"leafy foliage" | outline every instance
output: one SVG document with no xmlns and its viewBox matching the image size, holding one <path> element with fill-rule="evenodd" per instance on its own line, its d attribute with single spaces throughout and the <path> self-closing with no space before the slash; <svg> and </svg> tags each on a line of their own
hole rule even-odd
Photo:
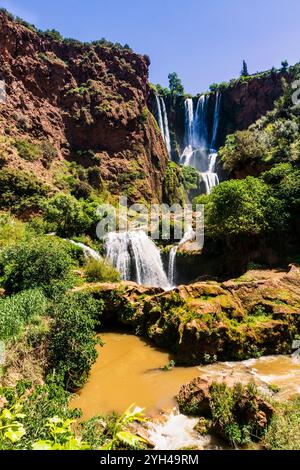
<svg viewBox="0 0 300 470">
<path fill-rule="evenodd" d="M 88 282 L 120 282 L 120 274 L 108 261 L 104 260 L 99 261 L 95 260 L 91 260 L 86 264 L 85 269 L 85 276 Z"/>
<path fill-rule="evenodd" d="M 0 340 L 7 340 L 16 337 L 21 333 L 23 326 L 29 324 L 34 317 L 45 315 L 48 305 L 48 301 L 41 290 L 36 289 L 32 290 L 24 291 L 14 296 L 2 299 L 0 299 Z"/>
<path fill-rule="evenodd" d="M 181 80 L 176 72 L 173 72 L 168 75 L 169 84 L 169 88 L 172 95 L 176 96 L 177 95 L 184 95 L 184 88 L 182 84 Z"/>
<path fill-rule="evenodd" d="M 141 445 L 147 441 L 138 436 L 132 433 L 129 428 L 132 423 L 137 422 L 145 422 L 144 410 L 132 404 L 119 419 L 115 423 L 112 435 L 112 439 L 104 446 L 103 446 L 101 450 L 112 450 L 117 449 L 121 446 L 125 446 L 126 448 L 137 449 L 141 448 Z"/>
<path fill-rule="evenodd" d="M 48 296 L 52 296 L 57 292 L 63 291 L 72 284 L 72 278 L 70 272 L 73 262 L 64 244 L 63 244 L 53 237 L 40 237 L 29 241 L 24 241 L 7 248 L 1 252 L 0 263 L 0 267 L 2 274 L 2 285 L 10 295 L 14 293 L 33 288 L 41 288 Z"/>
<path fill-rule="evenodd" d="M 84 201 L 78 201 L 73 196 L 65 194 L 58 194 L 44 203 L 43 207 L 45 220 L 52 224 L 59 236 L 68 237 L 75 235 L 89 234 L 93 234 L 93 227 L 96 228 L 97 217 L 96 210 L 97 204 L 88 203 Z"/>
<path fill-rule="evenodd" d="M 283 203 L 278 199 L 273 196 L 267 184 L 257 178 L 252 177 L 248 177 L 243 180 L 231 180 L 224 182 L 214 189 L 210 197 L 202 198 L 196 198 L 195 202 L 200 203 L 205 203 L 206 225 L 209 235 L 215 238 L 226 239 L 230 239 L 243 236 L 254 236 L 263 234 L 276 229 L 280 229 L 284 228 L 286 220 Z"/>
<path fill-rule="evenodd" d="M 55 305 L 54 312 L 54 323 L 51 329 L 49 339 L 50 369 L 54 370 L 64 385 L 67 390 L 75 390 L 82 386 L 86 381 L 92 365 L 96 360 L 98 355 L 95 346 L 102 343 L 99 339 L 95 338 L 95 327 L 98 319 L 102 312 L 103 306 L 102 301 L 97 301 L 91 296 L 83 294 L 69 294 L 61 299 L 60 303 Z"/>
</svg>

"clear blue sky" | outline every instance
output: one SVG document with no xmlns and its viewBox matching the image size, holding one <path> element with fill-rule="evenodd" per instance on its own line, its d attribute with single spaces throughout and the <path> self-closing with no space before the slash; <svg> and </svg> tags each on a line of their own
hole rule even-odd
<svg viewBox="0 0 300 470">
<path fill-rule="evenodd" d="M 274 65 L 278 67 L 283 59 L 287 59 L 291 64 L 300 60 L 300 0 L 294 0 L 60 0 L 0 0 L 0 5 L 42 29 L 53 28 L 58 30 L 66 37 L 71 37 L 86 41 L 94 40 L 103 37 L 114 42 L 127 43 L 137 52 L 148 54 L 151 58 L 150 81 L 167 85 L 167 76 L 169 72 L 176 71 L 182 79 L 186 92 L 197 93 L 206 90 L 211 83 L 228 80 L 240 74 L 242 60 L 246 59 L 250 72 L 269 69 Z"/>
</svg>

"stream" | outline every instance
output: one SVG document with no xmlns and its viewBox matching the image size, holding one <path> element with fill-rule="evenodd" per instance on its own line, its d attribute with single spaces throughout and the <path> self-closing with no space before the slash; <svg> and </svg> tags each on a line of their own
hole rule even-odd
<svg viewBox="0 0 300 470">
<path fill-rule="evenodd" d="M 234 375 L 238 380 L 246 382 L 255 377 L 268 390 L 267 384 L 277 385 L 281 390 L 276 395 L 276 399 L 285 399 L 300 393 L 300 361 L 298 357 L 288 356 L 272 356 L 238 362 L 217 363 L 212 365 L 193 367 L 177 367 L 169 371 L 162 370 L 172 358 L 168 353 L 159 349 L 142 339 L 131 334 L 114 332 L 100 334 L 105 346 L 98 346 L 99 357 L 92 369 L 90 377 L 87 383 L 71 403 L 71 407 L 81 408 L 83 412 L 83 419 L 88 419 L 96 415 L 107 414 L 113 411 L 122 413 L 133 403 L 144 408 L 147 415 L 155 419 L 150 426 L 150 437 L 157 449 L 171 450 L 186 447 L 193 446 L 197 443 L 200 448 L 217 448 L 217 444 L 209 437 L 199 438 L 193 429 L 197 420 L 180 415 L 176 410 L 176 402 L 175 397 L 181 386 L 198 376 L 210 376 L 216 379 L 228 375 Z"/>
</svg>

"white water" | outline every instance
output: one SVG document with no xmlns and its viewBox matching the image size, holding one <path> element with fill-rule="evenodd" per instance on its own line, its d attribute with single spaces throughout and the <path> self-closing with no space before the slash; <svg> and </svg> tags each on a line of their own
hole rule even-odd
<svg viewBox="0 0 300 470">
<path fill-rule="evenodd" d="M 176 278 L 176 259 L 177 253 L 179 248 L 187 242 L 189 241 L 193 241 L 195 239 L 196 235 L 195 231 L 194 231 L 192 226 L 189 226 L 182 239 L 179 243 L 179 244 L 173 247 L 170 251 L 169 257 L 168 276 L 169 282 L 172 287 L 174 287 Z"/>
<path fill-rule="evenodd" d="M 159 128 L 160 128 L 163 139 L 165 141 L 169 156 L 171 156 L 171 144 L 169 126 L 168 117 L 165 102 L 163 98 L 157 95 L 156 94 L 157 111 Z"/>
<path fill-rule="evenodd" d="M 217 158 L 217 153 L 215 150 L 209 150 L 208 135 L 208 124 L 207 119 L 208 101 L 209 99 L 207 95 L 201 95 L 196 106 L 196 111 L 194 112 L 193 100 L 189 98 L 185 100 L 185 148 L 181 157 L 181 164 L 188 166 L 193 166 L 201 174 L 205 187 L 205 191 L 208 195 L 213 188 L 219 184 L 219 178 L 215 171 Z M 213 149 L 216 143 L 218 132 L 220 111 L 221 95 L 217 92 L 214 116 L 212 140 L 210 148 Z"/>
<path fill-rule="evenodd" d="M 70 243 L 81 248 L 83 251 L 84 252 L 84 256 L 88 259 L 93 259 L 98 261 L 102 260 L 102 258 L 100 254 L 88 246 L 82 243 L 73 241 L 74 240 L 68 240 Z"/>
<path fill-rule="evenodd" d="M 216 99 L 214 115 L 213 131 L 212 140 L 210 148 L 213 149 L 217 148 L 216 147 L 216 144 L 218 133 L 219 126 L 220 112 L 221 99 L 221 95 L 218 91 L 216 95 Z"/>
<path fill-rule="evenodd" d="M 123 280 L 135 280 L 139 284 L 152 287 L 160 287 L 166 289 L 171 287 L 168 281 L 167 276 L 164 270 L 160 252 L 152 240 L 148 237 L 144 231 L 138 230 L 139 231 L 120 232 L 122 233 L 113 232 L 109 233 L 106 240 L 106 246 L 107 258 L 120 273 Z"/>
<path fill-rule="evenodd" d="M 151 423 L 149 427 L 149 440 L 155 444 L 155 450 L 178 450 L 186 448 L 190 448 L 201 449 L 210 442 L 210 437 L 200 437 L 194 429 L 198 422 L 198 419 L 188 417 L 173 411 L 166 419 L 164 422 L 158 423 Z"/>
</svg>

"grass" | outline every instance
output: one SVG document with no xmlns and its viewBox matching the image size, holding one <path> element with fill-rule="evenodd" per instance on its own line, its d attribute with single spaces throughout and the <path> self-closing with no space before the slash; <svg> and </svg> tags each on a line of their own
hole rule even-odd
<svg viewBox="0 0 300 470">
<path fill-rule="evenodd" d="M 300 396 L 290 401 L 276 405 L 276 413 L 270 425 L 263 442 L 266 449 L 271 450 L 300 450 Z"/>
</svg>

